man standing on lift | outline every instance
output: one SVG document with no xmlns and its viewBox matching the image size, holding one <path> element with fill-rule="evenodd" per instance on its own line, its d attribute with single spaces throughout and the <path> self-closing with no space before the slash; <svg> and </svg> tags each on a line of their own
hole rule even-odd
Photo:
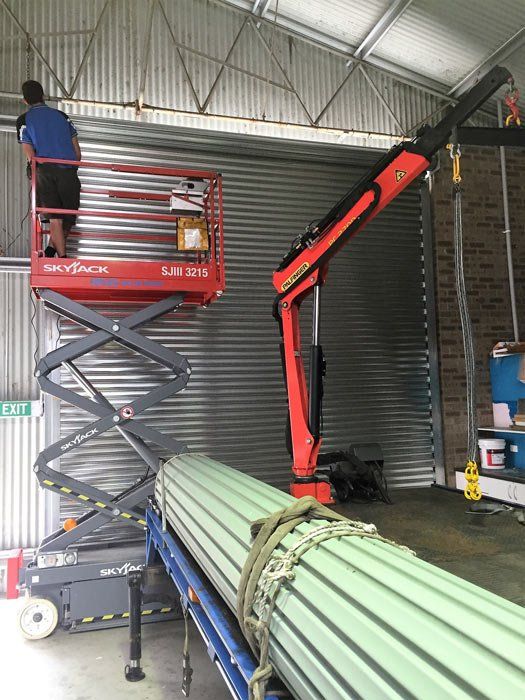
<svg viewBox="0 0 525 700">
<path fill-rule="evenodd" d="M 18 118 L 16 124 L 18 140 L 29 163 L 33 156 L 76 161 L 81 161 L 81 152 L 75 127 L 66 114 L 45 104 L 42 85 L 38 81 L 28 80 L 22 86 L 24 101 L 30 108 Z M 75 166 L 49 163 L 42 163 L 37 166 L 37 195 L 40 206 L 46 207 L 78 210 L 80 202 L 80 183 Z M 46 257 L 66 257 L 66 239 L 76 220 L 76 216 L 67 214 L 49 214 L 51 244 L 45 250 Z"/>
</svg>

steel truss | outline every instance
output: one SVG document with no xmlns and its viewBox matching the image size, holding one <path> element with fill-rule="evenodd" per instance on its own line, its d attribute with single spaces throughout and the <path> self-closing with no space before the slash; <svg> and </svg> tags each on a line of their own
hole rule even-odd
<svg viewBox="0 0 525 700">
<path fill-rule="evenodd" d="M 177 39 L 176 28 L 170 23 L 164 0 L 148 0 L 141 36 L 141 55 L 135 94 L 132 102 L 98 101 L 84 100 L 78 93 L 81 80 L 96 45 L 96 40 L 106 25 L 114 6 L 114 0 L 105 0 L 92 27 L 53 32 L 53 35 L 88 35 L 89 39 L 69 86 L 59 76 L 50 59 L 39 47 L 37 39 L 42 35 L 30 32 L 6 0 L 0 0 L 0 9 L 7 14 L 25 45 L 28 78 L 32 63 L 39 63 L 54 80 L 60 93 L 52 98 L 71 104 L 89 104 L 110 108 L 134 108 L 137 113 L 150 111 L 189 116 L 201 116 L 289 125 L 293 123 L 268 120 L 264 116 L 221 114 L 209 110 L 213 97 L 227 77 L 233 74 L 249 77 L 294 96 L 306 122 L 292 125 L 360 134 L 367 133 L 331 125 L 326 119 L 328 111 L 358 74 L 364 78 L 371 92 L 379 101 L 398 133 L 369 133 L 384 137 L 399 138 L 413 134 L 420 124 L 457 102 L 462 93 L 486 70 L 512 55 L 523 46 L 525 35 L 523 27 L 493 51 L 490 57 L 472 68 L 458 84 L 450 89 L 423 76 L 384 61 L 370 60 L 377 46 L 412 4 L 413 0 L 395 0 L 378 20 L 371 26 L 358 47 L 352 49 L 313 29 L 290 21 L 266 0 L 247 1 L 237 0 L 213 0 L 240 17 L 239 27 L 223 56 L 217 56 Z M 263 29 L 278 30 L 280 36 L 297 39 L 343 59 L 347 70 L 333 93 L 327 96 L 316 115 L 311 113 L 294 78 L 283 66 L 264 34 Z M 146 104 L 144 100 L 150 71 L 152 36 L 155 18 L 160 18 L 168 33 L 168 40 L 175 49 L 178 66 L 189 89 L 195 111 L 188 109 L 168 109 L 159 105 Z M 395 109 L 389 94 L 382 89 L 374 74 L 396 79 L 404 84 L 441 100 L 441 104 L 414 123 L 403 124 L 403 118 Z M 234 61 L 235 50 L 248 31 L 251 39 L 260 44 L 268 55 L 270 64 L 280 73 L 278 80 L 271 79 L 255 66 L 242 67 Z M 216 64 L 218 72 L 207 93 L 201 96 L 188 67 L 188 56 L 194 56 Z M 2 92 L 2 96 L 19 99 L 18 93 Z"/>
<path fill-rule="evenodd" d="M 125 317 L 117 322 L 55 291 L 44 289 L 39 291 L 39 295 L 48 309 L 94 332 L 88 335 L 50 352 L 37 363 L 36 377 L 43 392 L 84 410 L 95 417 L 94 421 L 48 447 L 40 453 L 33 468 L 41 486 L 61 495 L 75 500 L 91 509 L 77 520 L 76 526 L 72 530 L 58 529 L 43 540 L 39 549 L 41 553 L 62 550 L 111 520 L 123 521 L 143 530 L 146 523 L 140 503 L 153 493 L 155 476 L 161 460 L 147 443 L 152 443 L 172 455 L 188 451 L 185 444 L 156 430 L 136 419 L 141 413 L 185 388 L 192 371 L 186 358 L 137 332 L 138 328 L 179 308 L 185 298 L 183 293 L 174 294 Z M 79 358 L 113 341 L 160 364 L 174 373 L 171 380 L 120 408 L 115 408 L 89 381 L 73 362 Z M 51 467 L 50 463 L 112 429 L 118 430 L 147 466 L 144 476 L 128 489 L 115 496 L 63 474 Z M 57 384 L 49 375 L 60 366 L 64 366 L 83 390 L 82 394 Z"/>
</svg>

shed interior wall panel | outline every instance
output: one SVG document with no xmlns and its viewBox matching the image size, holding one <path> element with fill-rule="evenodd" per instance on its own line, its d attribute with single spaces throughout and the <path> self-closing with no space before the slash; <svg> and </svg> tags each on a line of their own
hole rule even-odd
<svg viewBox="0 0 525 700">
<path fill-rule="evenodd" d="M 40 488 L 32 470 L 33 464 L 44 443 L 44 417 L 0 417 L 0 549 L 35 546 L 44 535 L 46 527 L 45 512 L 46 495 Z M 0 380 L 0 401 L 40 400 L 40 392 L 34 377 L 34 355 L 46 347 L 47 331 L 44 325 L 44 315 L 37 305 L 31 302 L 28 275 L 0 273 Z"/>
</svg>

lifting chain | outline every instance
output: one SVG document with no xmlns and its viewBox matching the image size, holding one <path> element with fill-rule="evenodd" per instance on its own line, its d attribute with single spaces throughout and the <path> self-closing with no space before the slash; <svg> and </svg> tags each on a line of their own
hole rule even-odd
<svg viewBox="0 0 525 700">
<path fill-rule="evenodd" d="M 513 77 L 509 81 L 509 87 L 505 96 L 505 103 L 509 109 L 510 112 L 505 121 L 505 126 L 508 127 L 514 125 L 520 127 L 521 125 L 520 110 L 517 103 L 521 94 L 515 85 Z"/>
<path fill-rule="evenodd" d="M 461 152 L 459 144 L 447 144 L 453 164 L 452 182 L 453 180 L 454 225 L 455 280 L 464 349 L 467 393 L 467 460 L 465 470 L 465 482 L 464 495 L 467 500 L 479 501 L 482 496 L 479 480 L 478 466 L 475 460 L 476 456 L 476 440 L 477 432 L 476 409 L 476 376 L 474 343 L 471 320 L 468 305 L 463 264 L 463 240 L 461 174 L 460 164 Z"/>
<path fill-rule="evenodd" d="M 31 76 L 31 72 L 30 68 L 32 56 L 32 49 L 30 37 L 29 32 L 26 36 L 26 80 L 30 80 Z"/>
</svg>

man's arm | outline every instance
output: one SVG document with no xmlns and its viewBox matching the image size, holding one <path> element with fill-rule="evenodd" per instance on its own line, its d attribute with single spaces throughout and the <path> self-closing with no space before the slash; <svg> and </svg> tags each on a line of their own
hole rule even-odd
<svg viewBox="0 0 525 700">
<path fill-rule="evenodd" d="M 78 137 L 76 135 L 72 137 L 72 142 L 76 157 L 77 161 L 81 161 L 81 149 L 78 141 Z"/>
<path fill-rule="evenodd" d="M 28 162 L 31 162 L 31 160 L 35 154 L 34 148 L 31 144 L 23 142 L 21 145 L 25 156 Z"/>
<path fill-rule="evenodd" d="M 30 163 L 35 154 L 34 146 L 28 132 L 26 122 L 26 114 L 24 113 L 17 118 L 16 125 L 17 137 L 18 141 L 22 146 L 24 154 L 29 164 Z"/>
</svg>

